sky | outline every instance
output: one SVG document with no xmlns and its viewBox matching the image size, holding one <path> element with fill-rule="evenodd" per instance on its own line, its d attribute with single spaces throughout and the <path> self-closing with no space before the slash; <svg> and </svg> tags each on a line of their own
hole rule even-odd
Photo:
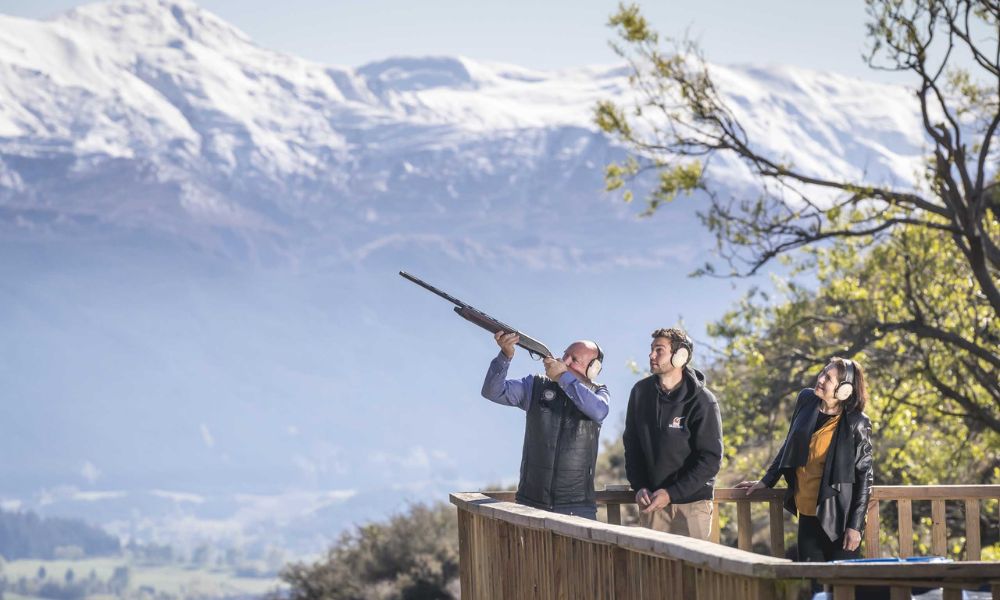
<svg viewBox="0 0 1000 600">
<path fill-rule="evenodd" d="M 287 533 L 289 540 L 311 541 L 319 523 L 348 523 L 398 511 L 414 498 L 445 498 L 445 492 L 516 481 L 524 416 L 478 397 L 484 369 L 497 350 L 489 336 L 456 318 L 446 303 L 399 279 L 401 267 L 546 341 L 557 352 L 576 336 L 598 339 L 607 354 L 602 381 L 615 390 L 604 439 L 619 435 L 629 389 L 637 377 L 626 361 L 644 359 L 651 328 L 682 323 L 694 335 L 697 365 L 711 356 L 704 325 L 722 315 L 743 292 L 746 280 L 685 279 L 713 248 L 688 203 L 657 220 L 635 220 L 601 192 L 600 165 L 611 155 L 579 125 L 546 128 L 543 135 L 508 143 L 461 146 L 416 156 L 432 167 L 411 177 L 407 141 L 431 136 L 402 117 L 380 129 L 344 126 L 376 142 L 357 190 L 404 165 L 397 183 L 378 196 L 380 216 L 359 224 L 350 202 L 328 216 L 337 229 L 332 249 L 307 247 L 318 256 L 359 242 L 364 255 L 342 272 L 332 267 L 256 270 L 193 250 L 183 236 L 168 241 L 127 231 L 106 246 L 75 238 L 59 245 L 40 238 L 0 240 L 0 382 L 0 454 L 32 456 L 0 467 L 0 507 L 17 500 L 61 516 L 85 516 L 102 522 L 150 521 L 151 540 L 189 516 L 254 524 L 277 505 L 297 512 L 302 497 L 332 504 Z M 240 28 L 261 46 L 330 65 L 356 66 L 393 56 L 448 55 L 547 70 L 617 62 L 605 24 L 617 1 L 502 2 L 255 0 L 200 0 L 199 5 Z M 646 10 L 658 31 L 700 38 L 708 59 L 722 64 L 792 65 L 877 80 L 860 59 L 865 44 L 863 3 L 705 2 L 660 2 Z M 537 166 L 538 181 L 500 170 L 496 178 L 480 177 L 476 157 L 501 161 L 506 148 L 576 148 L 580 140 L 593 153 Z M 576 234 L 618 249 L 626 266 L 592 272 L 558 266 L 562 255 L 547 249 Z M 869 103 L 850 125 L 868 141 L 906 153 L 905 141 Z M 0 13 L 42 19 L 82 3 L 65 0 L 0 0 Z M 515 268 L 492 248 L 512 245 L 543 249 Z M 594 203 L 558 220 L 566 238 L 544 229 L 560 210 L 582 200 Z M 217 245 L 258 257 L 256 248 L 224 230 Z M 454 172 L 461 192 L 482 202 L 447 202 Z M 517 377 L 538 370 L 521 352 L 510 374 Z M 835 151 L 860 152 L 860 145 L 839 143 L 848 132 L 832 128 Z M 205 498 L 185 513 L 163 496 Z M 213 136 L 231 123 L 194 117 Z M 851 93 L 818 106 L 854 106 L 860 96 Z M 806 142 L 829 132 L 803 120 Z M 450 61 L 411 61 L 433 69 Z M 557 88 L 561 99 L 575 94 L 568 84 Z M 382 138 L 403 142 L 395 149 L 379 145 Z M 567 260 L 589 256 L 570 246 Z M 664 221 L 671 227 L 669 244 L 661 239 Z M 114 94 L 107 114 L 121 113 Z M 458 156 L 456 170 L 438 168 Z M 427 204 L 407 203 L 423 193 Z M 48 168 L 67 164 L 57 155 Z M 879 95 L 894 110 L 892 95 Z"/>
<path fill-rule="evenodd" d="M 617 62 L 608 43 L 613 33 L 605 24 L 618 5 L 617 0 L 517 0 L 497 1 L 393 0 L 200 0 L 198 4 L 247 32 L 259 45 L 323 63 L 354 67 L 390 56 L 461 55 L 476 59 L 506 62 L 537 69 L 552 69 Z M 891 81 L 891 75 L 870 70 L 863 61 L 866 16 L 863 2 L 806 2 L 786 0 L 739 2 L 733 0 L 661 1 L 639 3 L 656 29 L 665 35 L 679 37 L 687 34 L 700 41 L 709 60 L 725 64 L 785 64 L 832 71 L 871 80 Z M 44 18 L 84 3 L 77 0 L 0 0 L 0 13 L 33 18 Z"/>
</svg>

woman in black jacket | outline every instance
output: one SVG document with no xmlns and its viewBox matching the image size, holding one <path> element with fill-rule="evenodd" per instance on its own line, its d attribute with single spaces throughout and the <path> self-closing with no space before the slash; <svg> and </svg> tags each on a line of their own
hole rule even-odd
<svg viewBox="0 0 1000 600">
<path fill-rule="evenodd" d="M 863 412 L 868 398 L 863 369 L 857 362 L 834 357 L 820 374 L 813 389 L 805 389 L 799 393 L 786 439 L 761 481 L 743 481 L 735 487 L 747 489 L 748 495 L 757 489 L 774 486 L 783 474 L 788 485 L 784 506 L 793 514 L 799 514 L 798 535 L 799 561 L 825 561 L 857 558 L 873 479 L 871 433 L 871 421 Z"/>
</svg>

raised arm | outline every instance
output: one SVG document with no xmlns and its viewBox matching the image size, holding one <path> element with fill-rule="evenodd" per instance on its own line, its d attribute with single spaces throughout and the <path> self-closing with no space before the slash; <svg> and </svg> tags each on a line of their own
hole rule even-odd
<svg viewBox="0 0 1000 600">
<path fill-rule="evenodd" d="M 531 395 L 533 376 L 528 376 L 520 380 L 506 380 L 507 372 L 514 353 L 514 346 L 518 340 L 518 335 L 499 332 L 494 336 L 501 350 L 490 364 L 486 374 L 481 392 L 483 397 L 495 403 L 500 404 L 519 407 L 526 411 L 530 408 Z"/>
<path fill-rule="evenodd" d="M 566 393 L 577 408 L 589 418 L 601 424 L 609 412 L 610 395 L 607 387 L 602 385 L 589 386 L 576 377 L 572 372 L 567 371 L 560 376 L 558 380 L 559 385 Z"/>
</svg>

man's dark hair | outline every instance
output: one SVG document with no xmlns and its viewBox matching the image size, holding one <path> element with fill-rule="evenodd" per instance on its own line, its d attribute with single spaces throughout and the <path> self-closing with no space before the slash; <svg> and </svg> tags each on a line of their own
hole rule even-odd
<svg viewBox="0 0 1000 600">
<path fill-rule="evenodd" d="M 652 331 L 651 338 L 665 338 L 670 340 L 671 347 L 671 351 L 676 352 L 682 346 L 688 346 L 691 342 L 690 338 L 682 329 L 676 328 L 662 328 Z"/>
</svg>

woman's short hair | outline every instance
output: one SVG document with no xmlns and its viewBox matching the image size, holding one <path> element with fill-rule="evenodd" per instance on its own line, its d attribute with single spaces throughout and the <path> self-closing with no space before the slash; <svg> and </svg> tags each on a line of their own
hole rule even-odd
<svg viewBox="0 0 1000 600">
<path fill-rule="evenodd" d="M 864 370 L 858 361 L 852 360 L 854 371 L 853 393 L 845 402 L 845 409 L 849 411 L 863 412 L 867 404 L 868 396 Z M 834 365 L 838 372 L 838 382 L 844 381 L 846 377 L 848 359 L 840 357 L 835 357 L 830 360 L 830 364 Z"/>
</svg>

